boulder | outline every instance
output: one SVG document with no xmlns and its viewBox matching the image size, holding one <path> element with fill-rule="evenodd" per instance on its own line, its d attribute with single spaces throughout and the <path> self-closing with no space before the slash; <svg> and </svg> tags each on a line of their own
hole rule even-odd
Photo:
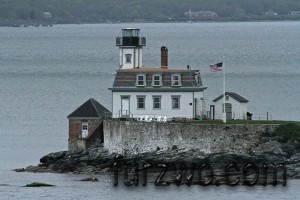
<svg viewBox="0 0 300 200">
<path fill-rule="evenodd" d="M 54 187 L 55 185 L 48 184 L 44 183 L 35 182 L 28 184 L 23 187 Z"/>
<path fill-rule="evenodd" d="M 25 171 L 28 172 L 41 173 L 45 172 L 49 172 L 49 169 L 47 167 L 41 166 L 29 166 L 25 168 Z"/>
<path fill-rule="evenodd" d="M 95 182 L 99 182 L 98 178 L 94 177 L 89 177 L 84 179 L 78 180 L 80 181 L 84 181 Z"/>
<path fill-rule="evenodd" d="M 47 163 L 52 162 L 58 160 L 63 157 L 65 156 L 66 152 L 67 151 L 60 151 L 62 152 L 51 153 L 42 157 L 40 160 L 41 163 Z"/>
<path fill-rule="evenodd" d="M 288 159 L 287 162 L 287 163 L 292 164 L 296 163 L 300 163 L 300 153 L 296 153 L 298 154 L 295 154 Z"/>
<path fill-rule="evenodd" d="M 277 141 L 268 141 L 270 142 L 263 143 L 258 145 L 258 147 L 252 149 L 252 152 L 256 154 L 260 154 L 269 153 L 277 155 L 284 155 L 286 154 L 282 151 L 281 146 L 281 144 Z"/>
<path fill-rule="evenodd" d="M 296 174 L 298 175 L 295 175 L 291 178 L 296 179 L 300 179 L 300 174 Z"/>
<path fill-rule="evenodd" d="M 15 169 L 12 171 L 19 172 L 25 172 L 26 171 L 25 168 L 17 168 L 19 169 Z"/>
</svg>

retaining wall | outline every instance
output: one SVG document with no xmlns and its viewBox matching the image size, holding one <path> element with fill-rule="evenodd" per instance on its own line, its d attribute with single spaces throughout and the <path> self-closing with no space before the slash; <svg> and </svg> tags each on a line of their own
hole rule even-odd
<svg viewBox="0 0 300 200">
<path fill-rule="evenodd" d="M 231 152 L 238 153 L 247 153 L 251 149 L 257 145 L 263 132 L 272 131 L 279 125 L 202 125 L 182 123 L 141 122 L 129 121 L 121 121 L 109 120 L 104 122 L 104 146 L 109 152 L 122 154 L 126 153 L 131 154 L 135 154 L 157 150 L 157 148 L 164 149 L 172 148 L 175 144 L 177 148 L 192 149 L 199 149 L 205 153 Z"/>
</svg>

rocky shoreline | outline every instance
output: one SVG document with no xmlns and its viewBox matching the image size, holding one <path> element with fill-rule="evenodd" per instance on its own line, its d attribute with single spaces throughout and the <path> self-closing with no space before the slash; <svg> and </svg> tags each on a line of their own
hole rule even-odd
<svg viewBox="0 0 300 200">
<path fill-rule="evenodd" d="M 14 170 L 17 172 L 56 173 L 92 174 L 106 174 L 114 171 L 113 167 L 116 162 L 122 166 L 127 165 L 133 168 L 136 164 L 147 163 L 154 167 L 160 164 L 181 164 L 183 163 L 189 166 L 193 163 L 198 164 L 208 163 L 215 169 L 219 170 L 224 169 L 228 164 L 235 163 L 242 169 L 247 163 L 252 163 L 260 167 L 264 164 L 272 164 L 277 165 L 282 164 L 286 164 L 287 174 L 288 178 L 300 178 L 300 153 L 295 154 L 288 158 L 286 157 L 286 153 L 280 148 L 281 144 L 276 141 L 271 141 L 260 145 L 247 154 L 224 153 L 211 154 L 207 155 L 200 151 L 202 150 L 191 150 L 179 149 L 161 150 L 135 155 L 119 155 L 119 157 L 116 161 L 117 154 L 111 154 L 102 147 L 101 146 L 88 149 L 84 151 L 75 152 L 63 151 L 49 154 L 42 157 L 38 166 L 28 166 L 28 167 Z M 153 171 L 157 172 L 162 169 L 154 169 Z"/>
<path fill-rule="evenodd" d="M 43 156 L 40 160 L 40 164 L 19 169 L 15 169 L 16 172 L 59 173 L 90 174 L 89 175 L 117 173 L 121 172 L 126 177 L 130 174 L 135 174 L 147 171 L 153 173 L 160 173 L 165 170 L 169 174 L 168 177 L 181 177 L 183 173 L 187 177 L 196 171 L 198 175 L 198 180 L 201 179 L 202 173 L 211 175 L 216 177 L 217 182 L 215 184 L 224 183 L 224 180 L 228 180 L 228 176 L 238 176 L 242 179 L 250 178 L 254 179 L 258 178 L 262 179 L 271 177 L 276 178 L 300 178 L 300 161 L 299 126 L 291 124 L 280 126 L 274 133 L 267 132 L 259 139 L 259 143 L 255 145 L 245 153 L 236 152 L 222 151 L 213 154 L 209 154 L 200 149 L 178 149 L 176 145 L 171 148 L 163 150 L 158 149 L 155 151 L 138 154 L 132 154 L 118 155 L 113 153 L 109 153 L 102 145 L 93 147 L 83 151 L 72 152 L 70 151 L 64 151 L 53 153 Z"/>
</svg>

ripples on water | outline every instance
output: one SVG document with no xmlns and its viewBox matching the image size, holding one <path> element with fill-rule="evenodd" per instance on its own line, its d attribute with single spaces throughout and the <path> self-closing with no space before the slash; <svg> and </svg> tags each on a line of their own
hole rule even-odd
<svg viewBox="0 0 300 200">
<path fill-rule="evenodd" d="M 0 195 L 5 194 L 4 198 L 11 199 L 34 196 L 41 196 L 45 199 L 61 198 L 68 199 L 75 194 L 80 195 L 72 199 L 94 198 L 104 196 L 108 198 L 113 198 L 112 193 L 122 198 L 128 195 L 128 199 L 142 199 L 143 196 L 182 199 L 186 195 L 194 199 L 204 194 L 211 200 L 217 197 L 239 199 L 236 195 L 240 194 L 244 198 L 252 199 L 251 195 L 265 199 L 275 195 L 276 199 L 283 199 L 286 193 L 293 198 L 291 188 L 277 189 L 252 189 L 240 187 L 232 191 L 227 188 L 200 188 L 171 187 L 167 189 L 158 189 L 151 187 L 144 189 L 112 188 L 106 178 L 99 184 L 84 184 L 72 181 L 75 177 L 68 175 L 17 174 L 3 171 L 38 163 L 40 157 L 50 152 L 63 150 L 67 149 L 68 122 L 66 116 L 89 98 L 94 97 L 111 110 L 111 93 L 107 88 L 111 87 L 114 77 L 113 72 L 118 69 L 119 57 L 118 49 L 115 45 L 115 37 L 120 33 L 120 29 L 126 27 L 138 27 L 147 38 L 147 45 L 144 49 L 144 66 L 160 66 L 160 47 L 165 44 L 169 50 L 169 67 L 181 68 L 189 64 L 193 69 L 201 69 L 203 82 L 208 89 L 205 93 L 208 103 L 222 93 L 222 73 L 209 73 L 208 65 L 220 61 L 225 57 L 226 73 L 226 83 L 227 91 L 235 91 L 249 100 L 249 111 L 255 114 L 264 114 L 268 111 L 273 119 L 300 120 L 299 104 L 300 100 L 300 53 L 299 37 L 300 33 L 300 22 L 255 22 L 249 23 L 151 24 L 58 25 L 50 28 L 46 27 L 10 28 L 0 27 L 0 127 L 0 149 L 0 184 L 7 183 L 14 186 L 0 187 Z M 41 180 L 48 182 L 53 180 L 59 187 L 52 189 L 30 189 L 19 187 L 27 182 Z"/>
<path fill-rule="evenodd" d="M 25 199 L 79 199 L 131 199 L 143 200 L 150 199 L 173 199 L 177 200 L 192 199 L 203 199 L 212 200 L 221 198 L 224 200 L 238 200 L 242 199 L 246 200 L 259 199 L 290 199 L 288 200 L 298 199 L 299 194 L 298 189 L 300 185 L 298 180 L 288 180 L 288 185 L 285 187 L 278 185 L 276 187 L 270 186 L 256 186 L 252 187 L 240 186 L 235 187 L 223 186 L 210 186 L 206 187 L 194 185 L 195 186 L 188 187 L 184 185 L 178 187 L 174 185 L 163 187 L 154 186 L 154 183 L 148 183 L 147 187 L 137 186 L 127 187 L 120 183 L 118 187 L 114 187 L 111 180 L 113 177 L 109 175 L 105 175 L 99 176 L 99 182 L 81 182 L 77 180 L 87 177 L 82 175 L 62 174 L 34 174 L 22 173 L 17 176 L 12 172 L 6 172 L 1 179 L 10 185 L 4 186 L 0 186 L 1 199 Z M 56 185 L 56 187 L 42 188 L 24 188 L 23 186 L 34 181 L 51 183 Z"/>
</svg>

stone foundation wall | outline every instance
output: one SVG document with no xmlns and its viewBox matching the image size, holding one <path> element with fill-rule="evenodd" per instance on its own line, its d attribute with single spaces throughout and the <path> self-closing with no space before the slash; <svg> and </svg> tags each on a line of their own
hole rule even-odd
<svg viewBox="0 0 300 200">
<path fill-rule="evenodd" d="M 231 152 L 238 153 L 247 153 L 252 148 L 256 147 L 262 134 L 267 131 L 272 132 L 279 125 L 202 125 L 179 123 L 142 122 L 120 121 L 109 120 L 104 122 L 104 147 L 111 153 L 117 153 L 122 154 L 126 153 L 131 154 L 135 154 L 157 150 L 158 148 L 163 149 L 172 148 L 175 144 L 178 148 L 191 149 L 199 149 L 205 153 Z"/>
<path fill-rule="evenodd" d="M 72 151 L 76 151 L 85 150 L 86 148 L 86 141 L 83 139 L 69 139 L 68 142 L 68 150 L 74 152 Z"/>
</svg>

